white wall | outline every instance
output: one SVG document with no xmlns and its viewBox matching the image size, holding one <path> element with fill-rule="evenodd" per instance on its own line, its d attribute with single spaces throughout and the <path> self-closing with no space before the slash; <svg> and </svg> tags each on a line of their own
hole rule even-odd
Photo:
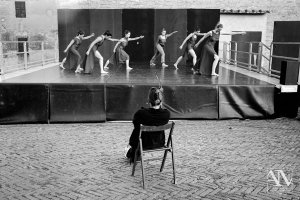
<svg viewBox="0 0 300 200">
<path fill-rule="evenodd" d="M 224 27 L 222 31 L 222 32 L 241 31 L 261 31 L 262 33 L 262 43 L 266 43 L 267 23 L 267 16 L 266 14 L 262 15 L 238 15 L 234 14 L 234 15 L 225 14 L 221 14 L 220 19 L 220 23 L 222 23 Z M 231 36 L 226 36 L 222 35 L 220 39 L 222 41 L 229 41 L 231 40 Z"/>
<path fill-rule="evenodd" d="M 262 36 L 261 40 L 264 44 L 269 45 L 268 43 L 267 36 L 268 32 L 267 27 L 268 27 L 267 14 L 259 15 L 241 15 L 233 14 L 235 15 L 225 14 L 221 14 L 220 19 L 220 23 L 222 23 L 224 27 L 222 31 L 222 32 L 226 33 L 233 31 L 258 31 L 262 32 Z M 225 41 L 227 42 L 231 41 L 231 36 L 225 35 L 221 35 L 220 37 L 220 41 Z M 219 44 L 219 55 L 222 59 L 223 55 L 223 43 L 221 42 Z M 263 59 L 262 62 L 262 67 L 267 68 L 268 63 Z M 263 54 L 267 56 L 268 54 L 269 56 L 269 51 L 264 48 L 263 49 Z M 226 55 L 229 56 L 229 54 Z"/>
</svg>

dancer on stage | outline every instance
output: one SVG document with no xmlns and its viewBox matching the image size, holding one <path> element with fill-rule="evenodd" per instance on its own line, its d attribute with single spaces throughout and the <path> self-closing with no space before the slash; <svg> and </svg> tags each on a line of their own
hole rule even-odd
<svg viewBox="0 0 300 200">
<path fill-rule="evenodd" d="M 165 64 L 165 55 L 164 48 L 166 41 L 167 38 L 171 36 L 178 31 L 175 31 L 169 34 L 166 34 L 166 30 L 167 29 L 163 28 L 161 34 L 162 35 L 159 35 L 155 46 L 156 48 L 155 53 L 150 62 L 151 67 L 152 66 L 155 66 L 155 62 L 157 58 L 161 55 L 161 59 L 162 67 L 167 67 L 169 66 Z"/>
<path fill-rule="evenodd" d="M 201 36 L 206 34 L 200 33 L 200 29 L 198 29 L 192 33 L 189 34 L 185 39 L 179 48 L 182 49 L 185 43 L 187 43 L 185 50 L 183 55 L 178 58 L 174 65 L 175 68 L 178 69 L 177 65 L 178 65 L 183 58 L 189 56 L 187 55 L 191 55 L 193 59 L 193 66 L 195 66 L 197 59 L 196 53 L 195 53 L 194 49 L 195 43 L 197 39 L 197 36 Z"/>
<path fill-rule="evenodd" d="M 219 38 L 221 34 L 221 30 L 223 29 L 223 25 L 221 24 L 217 24 L 216 29 L 212 30 L 205 34 L 205 36 L 201 38 L 195 46 L 197 48 L 201 42 L 207 38 L 208 38 L 203 48 L 200 59 L 199 66 L 197 66 L 198 69 L 200 74 L 206 75 L 219 76 L 216 72 L 216 68 L 219 61 L 220 60 L 218 55 L 214 49 L 214 48 L 216 41 L 219 41 Z M 234 32 L 229 33 L 222 33 L 222 35 L 229 35 L 246 34 L 246 32 Z"/>
<path fill-rule="evenodd" d="M 103 58 L 98 49 L 104 42 L 105 40 L 114 41 L 120 41 L 117 39 L 111 39 L 112 35 L 108 29 L 105 33 L 97 37 L 90 45 L 86 53 L 86 56 L 84 60 L 83 65 L 84 73 L 90 73 L 93 71 L 94 65 L 94 58 L 96 57 L 99 61 L 100 69 L 100 73 L 102 74 L 106 74 L 109 72 L 104 71 L 103 66 Z M 92 54 L 91 52 L 92 50 Z"/>
<path fill-rule="evenodd" d="M 84 37 L 85 33 L 82 31 L 78 31 L 78 32 L 77 36 L 73 38 L 67 47 L 64 51 L 64 53 L 67 53 L 66 60 L 65 58 L 61 64 L 61 66 L 65 68 L 64 65 L 66 62 L 66 68 L 69 69 L 75 69 L 76 67 L 75 73 L 79 73 L 83 70 L 80 66 L 81 62 L 81 56 L 78 51 L 78 49 L 83 40 L 89 39 L 90 38 L 94 36 L 94 33 L 91 34 L 91 35 Z"/>
<path fill-rule="evenodd" d="M 126 63 L 126 69 L 132 69 L 129 65 L 129 55 L 125 52 L 124 48 L 127 46 L 129 41 L 132 41 L 144 38 L 144 36 L 134 37 L 136 38 L 130 38 L 131 34 L 131 32 L 127 30 L 125 30 L 124 33 L 125 37 L 121 38 L 117 44 L 115 46 L 113 51 L 114 53 L 112 59 L 107 60 L 106 65 L 105 63 L 104 69 L 106 69 L 108 64 L 111 63 L 115 64 L 113 65 L 117 65 L 120 63 Z"/>
</svg>

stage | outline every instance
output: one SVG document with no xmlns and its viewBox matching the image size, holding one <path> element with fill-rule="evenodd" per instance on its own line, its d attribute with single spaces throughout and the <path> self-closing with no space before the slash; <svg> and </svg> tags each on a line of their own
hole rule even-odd
<svg viewBox="0 0 300 200">
<path fill-rule="evenodd" d="M 111 65 L 107 75 L 101 75 L 97 66 L 92 74 L 75 74 L 74 72 L 60 69 L 58 66 L 56 67 L 49 68 L 32 73 L 5 80 L 3 83 L 25 83 L 70 84 L 128 84 L 140 85 L 141 84 L 158 86 L 159 81 L 158 81 L 157 77 L 159 78 L 163 86 L 172 85 L 182 86 L 185 85 L 192 85 L 196 86 L 205 85 L 259 85 L 263 86 L 270 85 L 269 83 L 251 77 L 222 67 L 220 68 L 219 77 L 213 76 L 194 75 L 190 69 L 192 69 L 184 66 L 179 66 L 178 71 L 173 66 L 169 65 L 169 67 L 163 68 L 159 66 L 150 67 L 149 65 L 143 64 L 131 64 L 132 70 L 125 70 L 125 66 L 115 67 Z"/>
<path fill-rule="evenodd" d="M 238 118 L 242 119 L 253 118 L 271 118 L 274 114 L 274 105 L 275 85 L 234 71 L 221 66 L 219 70 L 220 77 L 210 76 L 194 75 L 189 68 L 180 65 L 178 71 L 172 66 L 163 69 L 159 66 L 151 67 L 145 64 L 131 64 L 131 71 L 125 70 L 125 66 L 114 67 L 110 66 L 108 75 L 100 75 L 98 67 L 92 74 L 77 74 L 73 72 L 60 69 L 58 65 L 27 74 L 3 80 L 0 86 L 1 98 L 0 113 L 0 123 L 4 124 L 11 123 L 46 123 L 69 122 L 96 122 L 116 120 L 131 120 L 135 111 L 143 106 L 147 108 L 147 95 L 149 88 L 161 84 L 164 89 L 164 107 L 171 111 L 171 119 L 223 119 Z"/>
</svg>

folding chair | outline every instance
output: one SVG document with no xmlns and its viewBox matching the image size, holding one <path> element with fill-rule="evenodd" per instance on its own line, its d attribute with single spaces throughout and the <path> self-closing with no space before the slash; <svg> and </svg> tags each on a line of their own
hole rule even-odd
<svg viewBox="0 0 300 200">
<path fill-rule="evenodd" d="M 168 124 L 160 126 L 145 126 L 141 125 L 139 135 L 139 141 L 137 149 L 136 148 L 132 172 L 132 176 L 134 176 L 136 164 L 137 164 L 138 151 L 140 151 L 141 163 L 142 174 L 143 186 L 144 190 L 146 188 L 145 181 L 145 175 L 144 168 L 143 163 L 144 165 L 143 154 L 145 153 L 159 151 L 164 151 L 164 154 L 160 170 L 161 173 L 162 171 L 165 163 L 166 157 L 168 152 L 171 152 L 172 157 L 173 177 L 173 183 L 176 184 L 175 173 L 174 154 L 172 136 L 175 123 L 171 120 Z M 142 132 L 150 132 L 163 131 L 167 130 L 170 129 L 169 136 L 167 142 L 167 144 L 162 147 L 144 150 L 142 144 L 142 137 L 141 139 Z"/>
</svg>

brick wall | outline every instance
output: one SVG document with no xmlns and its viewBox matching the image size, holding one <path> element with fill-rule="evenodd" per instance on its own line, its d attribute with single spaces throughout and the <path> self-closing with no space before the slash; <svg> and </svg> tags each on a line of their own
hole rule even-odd
<svg viewBox="0 0 300 200">
<path fill-rule="evenodd" d="M 77 1 L 68 0 L 58 1 L 58 3 L 60 8 L 105 8 L 103 9 L 112 8 L 212 8 L 235 9 L 264 9 L 269 8 L 270 0 L 250 0 L 246 1 L 242 0 L 231 0 L 227 1 L 221 0 L 150 0 L 152 1 L 146 0 L 101 0 L 103 1 L 95 0 L 75 0 Z"/>
<path fill-rule="evenodd" d="M 268 10 L 270 10 L 270 13 L 268 17 L 267 28 L 267 41 L 272 41 L 273 39 L 273 33 L 274 21 L 300 21 L 300 3 L 299 5 L 300 0 L 283 0 L 285 1 L 279 0 L 272 0 L 272 3 L 269 4 L 269 6 Z"/>
<path fill-rule="evenodd" d="M 226 0 L 228 1 L 220 0 L 142 0 L 65 0 L 26 0 L 27 14 L 27 19 L 15 19 L 14 0 L 0 0 L 0 19 L 5 18 L 5 21 L 1 21 L 0 23 L 7 28 L 16 32 L 24 30 L 30 33 L 39 32 L 48 32 L 54 29 L 57 30 L 57 17 L 56 8 L 81 9 L 111 9 L 134 8 L 157 8 L 155 9 L 164 8 L 173 9 L 178 8 L 187 9 L 191 8 L 198 9 L 205 8 L 243 10 L 268 10 L 271 12 L 266 14 L 267 19 L 265 32 L 266 43 L 269 44 L 272 40 L 274 21 L 292 21 L 290 20 L 300 21 L 300 0 Z M 1 26 L 0 32 L 2 33 L 6 30 Z M 240 15 L 236 15 L 236 17 L 240 17 Z"/>
<path fill-rule="evenodd" d="M 57 39 L 55 31 L 57 31 L 57 3 L 53 0 L 25 0 L 26 14 L 26 18 L 16 18 L 15 11 L 15 1 L 11 0 L 0 0 L 0 33 L 2 34 L 6 32 L 10 32 L 11 36 L 10 40 L 16 40 L 16 37 L 21 36 L 26 36 L 30 37 L 37 34 L 41 34 L 52 39 Z"/>
<path fill-rule="evenodd" d="M 15 27 L 11 24 L 14 24 L 15 13 L 14 10 L 14 3 L 13 5 L 10 1 L 6 1 L 2 0 L 0 2 L 0 31 L 1 35 L 3 33 L 12 31 Z"/>
</svg>

